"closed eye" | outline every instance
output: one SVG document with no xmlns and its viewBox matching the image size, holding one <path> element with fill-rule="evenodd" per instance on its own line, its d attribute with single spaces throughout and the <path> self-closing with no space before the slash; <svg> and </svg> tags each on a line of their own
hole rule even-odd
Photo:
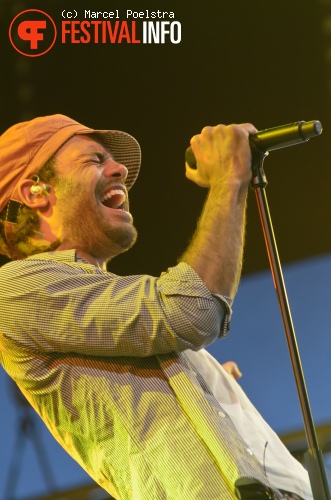
<svg viewBox="0 0 331 500">
<path fill-rule="evenodd" d="M 113 157 L 109 154 L 105 154 L 100 152 L 96 152 L 95 155 L 98 159 L 98 160 L 101 164 L 106 162 L 106 161 L 110 159 L 114 161 Z"/>
<path fill-rule="evenodd" d="M 105 158 L 103 154 L 101 153 L 96 153 L 95 155 L 98 159 L 100 163 L 103 163 L 105 160 Z"/>
</svg>

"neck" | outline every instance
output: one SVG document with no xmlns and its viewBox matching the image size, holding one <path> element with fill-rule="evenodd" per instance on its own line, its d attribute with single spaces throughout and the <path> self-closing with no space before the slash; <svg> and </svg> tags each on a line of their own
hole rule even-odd
<svg viewBox="0 0 331 500">
<path fill-rule="evenodd" d="M 103 271 L 107 271 L 107 266 L 106 268 L 107 262 L 108 260 L 95 257 L 92 255 L 83 251 L 84 250 L 77 249 L 77 256 L 86 260 L 90 263 L 97 267 L 99 269 Z"/>
</svg>

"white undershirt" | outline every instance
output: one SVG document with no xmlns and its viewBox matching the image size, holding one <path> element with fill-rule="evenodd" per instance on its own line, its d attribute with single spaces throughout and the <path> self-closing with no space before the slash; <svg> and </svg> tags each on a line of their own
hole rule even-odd
<svg viewBox="0 0 331 500">
<path fill-rule="evenodd" d="M 308 474 L 302 465 L 292 456 L 276 434 L 269 426 L 249 400 L 239 385 L 205 349 L 196 352 L 189 350 L 185 351 L 186 355 L 197 370 L 201 375 L 220 405 L 227 413 L 252 452 L 264 468 L 270 484 L 274 487 L 295 493 L 307 500 L 313 500 Z M 192 381 L 196 386 L 199 382 L 192 376 Z"/>
</svg>

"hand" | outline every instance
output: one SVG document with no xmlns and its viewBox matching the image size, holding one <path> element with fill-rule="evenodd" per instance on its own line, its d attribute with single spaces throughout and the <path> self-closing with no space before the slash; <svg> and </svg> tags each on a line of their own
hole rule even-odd
<svg viewBox="0 0 331 500">
<path fill-rule="evenodd" d="M 237 364 L 236 363 L 232 361 L 225 362 L 227 363 L 222 364 L 223 369 L 230 375 L 235 379 L 238 379 L 242 377 L 242 374 L 239 369 Z"/>
<path fill-rule="evenodd" d="M 186 177 L 201 187 L 210 187 L 216 184 L 224 183 L 233 184 L 248 184 L 251 179 L 251 152 L 248 139 L 249 135 L 257 132 L 257 129 L 250 123 L 238 125 L 218 125 L 214 127 L 204 127 L 200 134 L 193 136 L 190 143 L 197 162 L 197 169 L 192 169 L 186 162 Z"/>
</svg>

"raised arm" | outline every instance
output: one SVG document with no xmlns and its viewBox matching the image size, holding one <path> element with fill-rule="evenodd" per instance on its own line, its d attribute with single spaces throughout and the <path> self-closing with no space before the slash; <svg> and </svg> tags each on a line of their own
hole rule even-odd
<svg viewBox="0 0 331 500">
<path fill-rule="evenodd" d="M 249 183 L 251 179 L 251 154 L 249 145 L 248 136 L 256 132 L 255 126 L 249 124 L 227 126 L 221 125 L 214 127 L 205 127 L 199 135 L 194 136 L 191 140 L 191 146 L 197 161 L 197 169 L 192 169 L 186 164 L 186 177 L 200 186 L 209 188 L 208 196 L 194 235 L 188 248 L 180 260 L 189 264 L 198 274 L 211 292 L 225 295 L 233 299 L 237 290 L 241 271 L 244 240 L 246 199 Z"/>
</svg>

